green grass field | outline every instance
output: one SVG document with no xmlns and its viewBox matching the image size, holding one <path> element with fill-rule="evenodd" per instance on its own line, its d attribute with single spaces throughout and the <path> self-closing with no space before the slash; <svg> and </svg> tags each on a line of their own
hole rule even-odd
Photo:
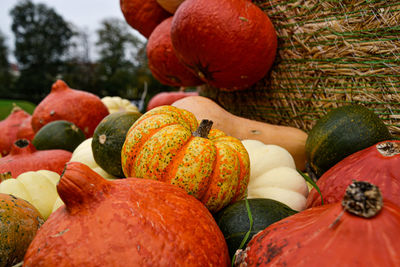
<svg viewBox="0 0 400 267">
<path fill-rule="evenodd" d="M 14 103 L 21 108 L 30 114 L 32 114 L 34 109 L 35 109 L 36 105 L 28 101 L 18 100 L 12 100 L 4 99 L 0 99 L 0 120 L 4 120 L 11 112 L 12 108 L 13 110 Z"/>
</svg>

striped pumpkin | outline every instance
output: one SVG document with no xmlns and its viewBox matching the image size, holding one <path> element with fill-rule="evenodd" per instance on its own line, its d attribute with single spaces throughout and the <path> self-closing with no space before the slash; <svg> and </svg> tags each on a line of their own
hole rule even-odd
<svg viewBox="0 0 400 267">
<path fill-rule="evenodd" d="M 239 140 L 216 129 L 211 129 L 212 121 L 203 121 L 199 126 L 195 116 L 188 111 L 171 106 L 160 106 L 149 111 L 133 124 L 128 132 L 121 152 L 122 166 L 125 176 L 158 180 L 173 184 L 182 188 L 205 204 L 211 212 L 216 212 L 227 205 L 244 197 L 249 178 L 249 157 L 247 151 Z"/>
</svg>

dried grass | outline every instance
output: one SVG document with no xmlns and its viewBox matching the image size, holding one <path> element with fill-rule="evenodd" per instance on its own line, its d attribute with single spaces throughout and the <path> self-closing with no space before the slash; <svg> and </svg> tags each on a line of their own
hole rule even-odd
<svg viewBox="0 0 400 267">
<path fill-rule="evenodd" d="M 278 115 L 277 122 L 295 126 L 305 129 L 310 129 L 318 118 L 325 114 L 329 109 L 349 103 L 357 103 L 362 104 L 373 110 L 381 117 L 394 133 L 400 133 L 400 1 L 367 1 L 363 0 L 337 1 L 288 1 L 270 0 L 258 5 L 269 15 L 275 26 L 279 37 L 279 54 L 274 68 L 266 84 L 266 90 L 270 90 L 269 97 L 272 105 L 264 108 L 271 111 L 271 117 Z"/>
</svg>

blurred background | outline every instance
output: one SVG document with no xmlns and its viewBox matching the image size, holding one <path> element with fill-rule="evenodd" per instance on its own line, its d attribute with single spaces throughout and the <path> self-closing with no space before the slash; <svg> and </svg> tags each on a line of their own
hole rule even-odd
<svg viewBox="0 0 400 267">
<path fill-rule="evenodd" d="M 51 86 L 57 79 L 62 79 L 72 88 L 92 92 L 100 97 L 109 96 L 118 96 L 128 99 L 136 105 L 143 111 L 151 97 L 160 92 L 167 91 L 175 91 L 179 89 L 163 85 L 154 78 L 147 66 L 147 61 L 145 49 L 147 40 L 127 24 L 120 9 L 119 1 L 101 0 L 0 0 L 0 119 L 4 119 L 9 113 L 12 103 L 16 103 L 29 112 L 50 92 Z"/>
</svg>

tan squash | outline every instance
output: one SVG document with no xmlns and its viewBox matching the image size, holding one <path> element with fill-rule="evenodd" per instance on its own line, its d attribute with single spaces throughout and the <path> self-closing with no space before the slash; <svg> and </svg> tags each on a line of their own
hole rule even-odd
<svg viewBox="0 0 400 267">
<path fill-rule="evenodd" d="M 190 97 L 183 98 L 173 103 L 172 106 L 187 110 L 194 114 L 198 120 L 207 119 L 214 121 L 213 127 L 222 131 L 229 135 L 237 138 L 241 140 L 247 139 L 258 140 L 266 144 L 272 144 L 280 146 L 286 149 L 294 158 L 297 169 L 304 170 L 306 161 L 305 146 L 308 134 L 297 128 L 286 126 L 274 125 L 258 121 L 251 120 L 234 115 L 225 110 L 212 100 L 208 98 L 200 96 L 188 96 Z"/>
</svg>

